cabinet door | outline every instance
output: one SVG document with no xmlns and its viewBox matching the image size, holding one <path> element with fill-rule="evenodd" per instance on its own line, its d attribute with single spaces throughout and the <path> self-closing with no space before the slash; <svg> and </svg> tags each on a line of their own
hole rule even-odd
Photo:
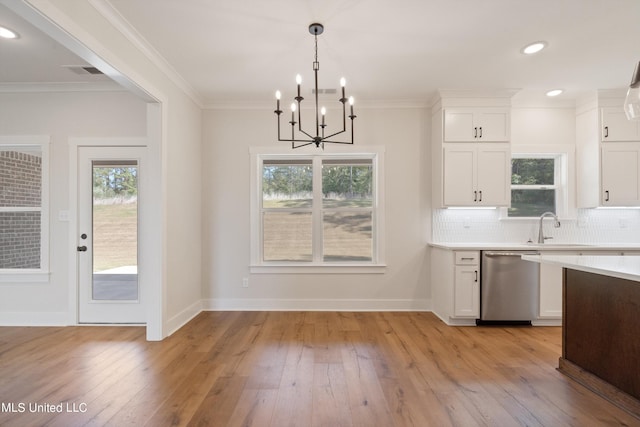
<svg viewBox="0 0 640 427">
<path fill-rule="evenodd" d="M 640 144 L 625 143 L 613 144 L 602 145 L 601 168 L 602 185 L 601 194 L 602 206 L 635 206 L 640 205 Z"/>
<path fill-rule="evenodd" d="M 478 126 L 478 137 L 479 141 L 505 142 L 510 140 L 509 111 L 505 109 L 482 109 L 478 110 L 474 126 Z"/>
<path fill-rule="evenodd" d="M 510 150 L 508 144 L 496 144 L 488 143 L 486 144 L 479 144 L 477 158 L 477 185 L 478 203 L 487 206 L 510 206 L 510 193 L 511 171 Z"/>
<path fill-rule="evenodd" d="M 476 136 L 474 133 L 474 113 L 472 109 L 446 109 L 444 112 L 444 138 L 445 142 L 472 142 L 476 140 Z"/>
<path fill-rule="evenodd" d="M 640 136 L 639 125 L 637 121 L 632 121 L 628 120 L 622 108 L 612 107 L 603 107 L 601 110 L 601 139 L 603 142 L 608 141 L 640 141 Z"/>
<path fill-rule="evenodd" d="M 465 144 L 454 144 L 454 147 L 448 146 L 444 147 L 443 160 L 443 202 L 445 206 L 470 206 L 478 204 L 474 199 L 474 195 L 477 200 L 477 191 L 475 194 L 475 163 L 476 149 L 473 145 Z"/>
<path fill-rule="evenodd" d="M 539 303 L 539 318 L 544 319 L 562 319 L 562 286 L 563 268 L 560 266 L 546 264 L 542 263 L 540 266 Z"/>
<path fill-rule="evenodd" d="M 464 317 L 479 318 L 480 311 L 479 273 L 478 266 L 456 266 L 454 278 L 454 316 L 459 317 Z"/>
</svg>

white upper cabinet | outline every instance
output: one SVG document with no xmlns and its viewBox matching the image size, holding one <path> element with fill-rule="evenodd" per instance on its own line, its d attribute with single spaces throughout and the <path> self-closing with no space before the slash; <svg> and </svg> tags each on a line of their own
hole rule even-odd
<svg viewBox="0 0 640 427">
<path fill-rule="evenodd" d="M 509 91 L 497 91 L 493 97 L 483 93 L 475 97 L 464 97 L 454 91 L 439 99 L 432 108 L 432 141 L 431 146 L 432 160 L 432 186 L 433 208 L 456 207 L 508 207 L 510 203 L 511 162 L 510 137 L 510 99 L 513 94 Z"/>
<path fill-rule="evenodd" d="M 510 147 L 508 143 L 481 144 L 444 144 L 443 151 L 443 200 L 444 206 L 510 206 Z"/>
<path fill-rule="evenodd" d="M 640 206 L 640 143 L 611 143 L 602 145 L 601 162 L 601 206 Z"/>
<path fill-rule="evenodd" d="M 640 122 L 634 121 L 629 121 L 626 116 L 622 107 L 604 107 L 600 109 L 601 127 L 601 142 L 618 141 L 640 141 Z"/>
<path fill-rule="evenodd" d="M 640 123 L 627 120 L 622 107 L 624 99 L 610 95 L 605 91 L 601 91 L 576 108 L 576 149 L 577 207 L 582 208 L 605 207 L 633 207 L 640 206 Z"/>
<path fill-rule="evenodd" d="M 453 108 L 446 108 L 444 111 L 444 142 L 506 142 L 510 140 L 509 115 L 509 109 L 505 108 L 496 108 L 486 107 L 478 108 L 457 107 Z"/>
</svg>

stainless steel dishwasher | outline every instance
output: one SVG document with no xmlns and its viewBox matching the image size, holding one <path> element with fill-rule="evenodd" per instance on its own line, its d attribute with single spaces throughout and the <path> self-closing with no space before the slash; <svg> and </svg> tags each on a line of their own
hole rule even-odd
<svg viewBox="0 0 640 427">
<path fill-rule="evenodd" d="M 538 309 L 539 281 L 540 274 L 539 269 L 539 264 L 522 260 L 520 255 L 527 254 L 534 254 L 538 252 L 524 251 L 482 251 L 481 278 L 480 288 L 481 292 L 481 314 L 477 324 L 509 323 L 514 324 L 529 324 L 536 318 Z"/>
</svg>

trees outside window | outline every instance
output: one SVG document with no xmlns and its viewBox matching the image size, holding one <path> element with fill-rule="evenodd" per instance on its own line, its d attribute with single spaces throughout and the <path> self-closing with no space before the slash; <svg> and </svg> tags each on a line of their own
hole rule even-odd
<svg viewBox="0 0 640 427">
<path fill-rule="evenodd" d="M 556 212 L 558 201 L 558 172 L 557 168 L 558 162 L 558 156 L 518 157 L 514 155 L 512 159 L 511 192 L 511 206 L 508 210 L 508 217 L 537 217 L 546 211 Z"/>
</svg>

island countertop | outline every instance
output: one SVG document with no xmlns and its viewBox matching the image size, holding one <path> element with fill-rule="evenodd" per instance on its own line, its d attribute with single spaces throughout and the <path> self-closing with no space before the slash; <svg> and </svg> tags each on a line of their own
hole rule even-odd
<svg viewBox="0 0 640 427">
<path fill-rule="evenodd" d="M 640 256 L 631 255 L 619 256 L 571 255 L 522 255 L 523 260 L 556 265 L 570 269 L 635 281 L 640 283 Z"/>
</svg>

